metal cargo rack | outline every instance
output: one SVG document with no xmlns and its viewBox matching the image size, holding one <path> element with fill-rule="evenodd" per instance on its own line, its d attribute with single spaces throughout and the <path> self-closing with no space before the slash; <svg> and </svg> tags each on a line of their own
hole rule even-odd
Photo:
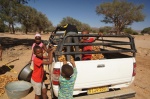
<svg viewBox="0 0 150 99">
<path fill-rule="evenodd" d="M 50 42 L 54 44 L 58 44 L 63 38 L 64 33 L 63 35 L 63 33 L 58 33 L 56 34 L 50 35 L 49 39 L 49 43 Z"/>
<path fill-rule="evenodd" d="M 106 34 L 101 37 L 97 34 L 89 34 L 85 35 L 80 34 L 76 34 L 72 35 L 67 35 L 63 37 L 57 38 L 58 39 L 57 44 L 58 45 L 56 50 L 55 53 L 55 57 L 57 62 L 58 56 L 63 55 L 67 55 L 84 54 L 107 54 L 124 53 L 128 53 L 132 54 L 132 57 L 135 57 L 137 51 L 135 45 L 134 41 L 134 37 L 132 37 L 132 36 L 128 34 L 120 35 L 114 35 Z M 80 46 L 78 47 L 85 46 L 99 46 L 101 47 L 99 51 L 88 51 L 84 52 L 78 51 L 66 52 L 62 52 L 63 48 L 69 46 Z M 85 37 L 95 37 L 97 38 L 95 42 L 93 43 L 67 43 L 65 42 L 67 38 L 69 38 L 70 37 L 76 37 L 80 38 Z"/>
</svg>

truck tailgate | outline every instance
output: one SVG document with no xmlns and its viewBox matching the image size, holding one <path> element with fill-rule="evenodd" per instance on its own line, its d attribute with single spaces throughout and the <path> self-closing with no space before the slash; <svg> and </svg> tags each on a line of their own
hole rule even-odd
<svg viewBox="0 0 150 99">
<path fill-rule="evenodd" d="M 78 71 L 77 78 L 75 84 L 75 89 L 82 88 L 84 87 L 85 88 L 101 86 L 116 84 L 120 83 L 130 82 L 132 78 L 133 66 L 134 59 L 132 58 L 120 58 L 118 59 L 110 59 L 96 60 L 80 61 L 76 61 L 77 71 Z"/>
</svg>

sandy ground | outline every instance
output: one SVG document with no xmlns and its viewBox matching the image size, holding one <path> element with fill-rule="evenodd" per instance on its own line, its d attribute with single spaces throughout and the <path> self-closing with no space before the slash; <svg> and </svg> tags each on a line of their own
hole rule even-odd
<svg viewBox="0 0 150 99">
<path fill-rule="evenodd" d="M 14 73 L 13 71 L 6 71 L 5 74 L 7 75 L 11 75 L 17 78 L 19 73 L 25 65 L 29 62 L 31 55 L 31 46 L 34 41 L 34 35 L 22 35 L 18 34 L 14 35 L 10 34 L 4 34 L 0 33 L 0 39 L 2 39 L 2 43 L 4 43 L 3 60 L 4 61 L 0 61 L 0 67 L 7 63 L 8 62 L 18 57 L 20 59 L 16 61 L 9 64 L 10 66 L 11 64 L 14 68 L 12 69 L 18 73 Z M 142 36 L 144 35 L 140 35 L 138 36 L 134 36 L 135 38 L 135 42 L 137 50 L 136 59 L 137 68 L 136 69 L 136 77 L 133 83 L 130 87 L 136 91 L 136 94 L 134 98 L 131 99 L 150 99 L 150 76 L 149 78 L 150 72 L 150 60 L 149 62 L 150 56 L 150 45 L 149 40 L 150 42 L 150 36 L 148 35 Z M 31 91 L 27 96 L 22 99 L 34 99 L 34 91 Z M 41 36 L 43 40 L 48 40 L 49 36 L 49 34 L 45 34 Z M 8 97 L 6 93 L 4 95 L 0 97 L 0 99 L 8 99 Z M 48 94 L 49 99 L 51 99 L 51 95 L 49 89 L 50 86 L 48 86 L 48 90 L 47 94 Z M 49 79 L 48 77 L 46 81 L 45 81 L 47 85 L 49 85 Z"/>
</svg>

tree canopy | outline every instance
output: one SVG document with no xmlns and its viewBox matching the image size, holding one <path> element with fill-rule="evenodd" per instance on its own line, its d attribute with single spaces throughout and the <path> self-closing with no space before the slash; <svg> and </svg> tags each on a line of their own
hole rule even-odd
<svg viewBox="0 0 150 99">
<path fill-rule="evenodd" d="M 106 34 L 109 33 L 112 28 L 113 27 L 107 26 L 103 26 L 105 27 L 101 27 L 100 26 L 99 31 Z"/>
<path fill-rule="evenodd" d="M 28 0 L 0 0 L 0 15 L 1 23 L 3 23 L 9 27 L 9 32 L 11 33 L 15 33 L 15 25 L 20 24 L 21 24 L 22 28 L 23 29 L 25 33 L 31 32 L 32 30 L 32 32 L 39 31 L 39 32 L 44 31 L 50 30 L 50 27 L 53 27 L 51 21 L 48 20 L 48 19 L 43 13 L 39 12 L 35 9 L 29 6 L 23 5 L 23 4 L 27 3 Z"/>
<path fill-rule="evenodd" d="M 3 22 L 4 23 L 8 23 L 9 29 L 9 31 L 14 33 L 15 32 L 14 27 L 15 22 L 17 21 L 17 17 L 16 17 L 18 2 L 15 0 L 10 0 L 12 1 L 8 0 L 0 0 L 0 17 Z"/>
<path fill-rule="evenodd" d="M 138 33 L 135 31 L 131 29 L 133 28 L 126 28 L 123 30 L 124 32 L 125 33 L 133 35 L 137 35 Z"/>
<path fill-rule="evenodd" d="M 82 31 L 84 29 L 91 30 L 91 28 L 88 24 L 80 22 L 80 21 L 68 16 L 64 18 L 63 18 L 59 25 L 62 25 L 70 23 L 71 24 L 76 25 L 76 26 L 78 30 L 78 31 Z"/>
<path fill-rule="evenodd" d="M 113 2 L 105 2 L 96 7 L 96 13 L 99 15 L 104 15 L 104 19 L 101 21 L 106 23 L 110 23 L 114 24 L 114 26 L 117 31 L 117 33 L 120 33 L 123 29 L 129 25 L 130 25 L 134 22 L 144 21 L 145 16 L 142 12 L 142 10 L 144 7 L 144 5 L 140 4 L 142 5 L 136 5 L 130 2 L 128 2 L 125 0 L 113 0 Z"/>
<path fill-rule="evenodd" d="M 51 25 L 52 27 L 52 24 L 45 15 L 40 12 L 39 12 L 35 9 L 29 6 L 26 6 L 22 5 L 18 11 L 18 15 L 19 21 L 22 25 L 26 33 L 29 32 L 33 31 L 37 31 L 41 32 L 42 31 L 46 31 Z M 23 12 L 25 13 L 22 13 Z"/>
<path fill-rule="evenodd" d="M 141 32 L 143 34 L 150 34 L 150 27 L 146 27 L 148 28 L 144 28 Z"/>
<path fill-rule="evenodd" d="M 6 30 L 10 32 L 11 33 L 15 33 L 15 28 L 17 27 L 18 32 L 20 30 L 26 33 L 31 32 L 37 32 L 35 31 L 41 32 L 50 31 L 54 30 L 54 27 L 51 21 L 49 21 L 47 17 L 42 13 L 31 7 L 24 4 L 30 3 L 28 2 L 31 0 L 0 0 L 0 27 L 1 25 L 0 31 L 4 31 Z M 131 25 L 134 21 L 135 22 L 143 21 L 145 17 L 143 13 L 142 14 L 143 5 L 134 5 L 133 3 L 127 2 L 124 0 L 115 0 L 112 2 L 106 2 L 99 5 L 96 9 L 96 13 L 99 15 L 104 15 L 104 20 L 103 18 L 102 22 L 109 23 L 113 23 L 118 33 L 119 33 L 124 30 L 123 29 L 127 27 L 127 25 Z M 90 25 L 89 24 L 80 22 L 80 21 L 69 16 L 68 16 L 64 18 L 63 18 L 59 25 L 63 25 L 68 23 L 73 24 L 77 26 L 78 31 L 81 31 L 85 29 L 89 30 L 91 32 L 98 32 L 101 30 L 102 30 L 106 33 L 110 30 L 110 26 L 109 28 L 107 27 L 102 28 L 90 27 Z M 16 26 L 19 25 L 17 24 L 21 25 L 21 28 Z"/>
</svg>

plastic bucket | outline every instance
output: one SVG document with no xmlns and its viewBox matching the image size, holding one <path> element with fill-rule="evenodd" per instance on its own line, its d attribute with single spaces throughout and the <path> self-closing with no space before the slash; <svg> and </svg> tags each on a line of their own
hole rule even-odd
<svg viewBox="0 0 150 99">
<path fill-rule="evenodd" d="M 9 99 L 21 99 L 21 98 L 26 96 L 29 92 L 32 86 L 31 83 L 24 81 L 13 81 L 15 82 L 11 82 L 7 84 L 6 83 L 5 89 Z"/>
</svg>

